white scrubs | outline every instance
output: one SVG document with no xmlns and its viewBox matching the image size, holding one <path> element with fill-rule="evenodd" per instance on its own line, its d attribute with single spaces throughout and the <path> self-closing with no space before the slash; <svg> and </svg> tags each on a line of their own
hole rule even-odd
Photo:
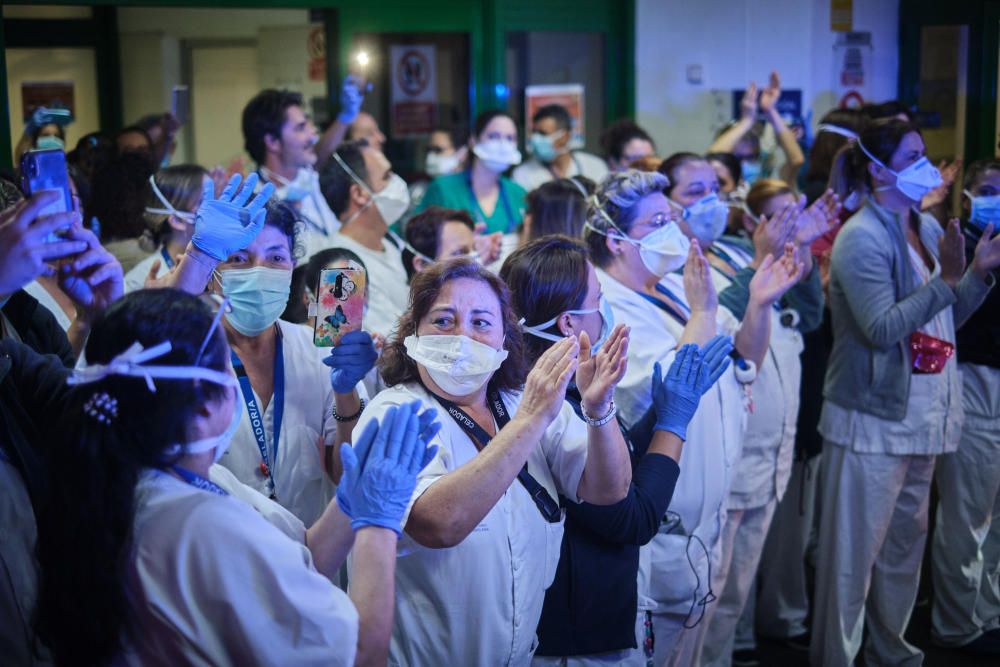
<svg viewBox="0 0 1000 667">
<path fill-rule="evenodd" d="M 531 158 L 513 170 L 511 177 L 513 181 L 529 192 L 536 189 L 542 185 L 556 179 L 549 167 L 535 158 Z M 609 174 L 607 164 L 602 158 L 583 151 L 572 151 L 570 167 L 566 177 L 583 176 L 599 184 Z"/>
<path fill-rule="evenodd" d="M 932 633 L 935 641 L 944 645 L 959 646 L 975 640 L 984 632 L 1000 627 L 1000 369 L 966 363 L 959 366 L 963 381 L 964 423 L 957 451 L 938 457 L 936 477 L 939 499 L 934 537 L 932 543 L 932 568 L 934 587 L 934 603 L 932 613 Z"/>
<path fill-rule="evenodd" d="M 340 228 L 340 223 L 326 201 L 320 189 L 318 173 L 311 167 L 302 167 L 299 172 L 307 171 L 310 184 L 310 194 L 298 201 L 288 201 L 297 211 L 302 219 L 302 225 L 297 234 L 297 243 L 301 246 L 302 254 L 299 263 L 304 263 L 316 253 L 327 248 L 334 247 L 333 238 Z M 277 189 L 275 195 L 278 199 L 284 199 L 285 188 L 275 181 Z"/>
<path fill-rule="evenodd" d="M 478 526 L 456 547 L 435 549 L 422 546 L 405 533 L 399 542 L 396 575 L 396 606 L 389 664 L 418 667 L 428 665 L 528 665 L 537 646 L 536 631 L 542 608 L 544 592 L 554 579 L 563 535 L 563 521 L 548 524 L 521 483 L 515 480 Z M 567 402 L 526 461 L 530 473 L 554 499 L 559 493 L 577 502 L 577 489 L 586 463 L 588 440 L 586 427 Z M 406 517 L 417 499 L 438 480 L 474 459 L 478 452 L 468 435 L 419 384 L 410 383 L 389 388 L 373 398 L 356 427 L 362 430 L 369 421 L 380 419 L 389 407 L 420 400 L 425 408 L 437 408 L 442 429 L 432 442 L 440 447 L 435 458 L 420 474 Z M 510 414 L 515 416 L 522 394 L 506 393 L 502 396 Z"/>
<path fill-rule="evenodd" d="M 128 293 L 139 290 L 144 288 L 145 282 L 154 263 L 159 260 L 160 264 L 155 277 L 158 279 L 161 278 L 169 272 L 170 268 L 164 260 L 161 252 L 158 250 L 141 261 L 125 274 L 124 279 L 124 292 Z"/>
<path fill-rule="evenodd" d="M 36 521 L 27 490 L 17 469 L 0 457 L 0 523 L 3 527 L 3 537 L 0 541 L 0 654 L 7 665 L 53 665 L 49 651 L 39 644 L 40 655 L 34 655 L 35 642 L 32 624 L 38 596 L 38 570 L 34 555 L 37 541 Z"/>
<path fill-rule="evenodd" d="M 812 662 L 833 667 L 852 664 L 861 647 L 864 627 L 868 628 L 866 664 L 921 665 L 924 653 L 903 639 L 918 590 L 921 563 L 928 529 L 928 503 L 936 455 L 957 450 L 962 420 L 962 388 L 955 358 L 951 358 L 940 374 L 913 374 L 906 414 L 902 421 L 889 421 L 861 411 L 846 409 L 828 400 L 823 403 L 819 429 L 824 441 L 821 487 L 822 501 L 814 617 L 810 651 Z M 919 330 L 954 344 L 955 334 L 951 307 L 946 307 Z M 923 261 L 910 247 L 910 258 L 918 280 L 925 282 L 931 277 Z M 935 259 L 934 276 L 941 270 Z"/>
<path fill-rule="evenodd" d="M 142 474 L 137 488 L 133 546 L 126 576 L 131 612 L 139 642 L 128 647 L 122 661 L 131 665 L 354 665 L 358 635 L 358 614 L 347 595 L 316 570 L 308 548 L 235 495 L 223 496 L 199 489 L 163 472 L 149 470 Z M 283 514 L 272 502 L 268 515 Z M 295 524 L 294 517 L 283 517 L 284 526 Z M 267 498 L 260 498 L 258 504 L 268 505 Z"/>
<path fill-rule="evenodd" d="M 687 429 L 688 441 L 681 455 L 679 476 L 669 510 L 657 536 L 640 550 L 639 587 L 639 611 L 653 611 L 655 664 L 696 664 L 707 624 L 702 617 L 703 605 L 698 603 L 708 595 L 712 574 L 719 567 L 721 556 L 719 541 L 726 515 L 726 501 L 732 481 L 733 470 L 739 459 L 746 422 L 745 392 L 730 370 L 700 400 L 699 407 Z M 665 373 L 673 360 L 684 325 L 600 269 L 597 273 L 604 294 L 613 309 L 615 321 L 631 325 L 627 373 L 616 389 L 614 397 L 627 424 L 634 424 L 652 404 L 651 379 L 654 363 L 659 361 Z M 733 334 L 739 325 L 729 310 L 719 309 L 719 333 Z M 668 275 L 664 280 L 669 289 L 681 299 L 684 292 L 680 276 Z"/>
<path fill-rule="evenodd" d="M 361 258 L 367 270 L 369 297 L 364 322 L 364 330 L 382 334 L 388 339 L 395 331 L 399 318 L 407 309 L 409 297 L 409 288 L 400 250 L 392 243 L 386 240 L 382 241 L 383 251 L 373 251 L 347 236 L 336 234 L 331 243 L 331 247 L 339 247 L 353 251 Z"/>
<path fill-rule="evenodd" d="M 767 353 L 752 387 L 753 409 L 749 415 L 741 456 L 735 471 L 728 501 L 727 525 L 722 535 L 722 565 L 714 573 L 713 589 L 718 597 L 717 604 L 708 611 L 709 623 L 702 659 L 704 665 L 725 666 L 731 663 L 736 628 L 757 572 L 766 537 L 778 503 L 784 495 L 791 472 L 800 396 L 802 336 L 795 328 L 783 326 L 778 310 L 770 307 L 771 333 Z M 749 264 L 750 258 L 738 249 L 719 243 L 741 268 Z M 733 280 L 714 268 L 711 273 L 718 293 L 730 286 Z"/>
<path fill-rule="evenodd" d="M 316 441 L 336 432 L 332 413 L 333 397 L 328 368 L 321 362 L 330 350 L 313 346 L 311 333 L 304 327 L 279 320 L 285 369 L 284 406 L 276 460 L 273 427 L 276 400 L 273 395 L 263 413 L 263 429 L 274 476 L 277 501 L 307 525 L 311 525 L 322 513 L 335 492 L 335 486 L 322 467 Z M 261 470 L 262 457 L 251 426 L 241 388 L 238 392 L 236 408 L 242 411 L 242 418 L 231 445 L 219 462 L 230 470 L 238 480 L 265 495 L 269 495 L 268 481 Z M 358 391 L 363 392 L 363 386 L 359 382 Z"/>
</svg>

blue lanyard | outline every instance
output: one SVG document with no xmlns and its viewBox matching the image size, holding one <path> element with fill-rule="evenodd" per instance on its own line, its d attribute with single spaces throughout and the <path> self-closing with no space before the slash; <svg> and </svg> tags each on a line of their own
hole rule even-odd
<svg viewBox="0 0 1000 667">
<path fill-rule="evenodd" d="M 272 400 L 274 404 L 273 436 L 274 454 L 274 462 L 269 458 L 266 436 L 263 426 L 263 414 L 260 409 L 244 367 L 236 352 L 232 351 L 232 363 L 238 379 L 250 421 L 250 425 L 262 459 L 260 470 L 267 477 L 272 499 L 276 498 L 276 491 L 274 475 L 274 464 L 278 458 L 279 436 L 283 417 L 285 381 L 282 338 L 279 330 L 277 335 L 273 374 L 274 389 Z"/>
<path fill-rule="evenodd" d="M 471 179 L 471 172 L 466 171 L 466 182 L 472 208 L 472 211 L 477 214 L 478 222 L 482 222 L 488 224 L 485 214 L 480 205 L 473 189 Z M 502 177 L 498 182 L 499 195 L 498 193 L 499 202 L 503 207 L 508 223 L 505 233 L 511 231 L 515 223 L 513 214 L 503 186 Z"/>
<path fill-rule="evenodd" d="M 160 252 L 161 255 L 168 270 L 169 269 L 173 269 L 175 265 L 173 258 L 171 258 L 166 246 L 162 246 Z"/>
<path fill-rule="evenodd" d="M 686 325 L 690 314 L 690 310 L 683 301 L 676 296 L 667 288 L 657 282 L 656 290 L 669 298 L 679 305 L 682 310 L 687 310 L 686 314 L 680 313 L 663 301 L 645 293 L 636 292 L 641 296 L 648 301 L 662 310 L 682 324 Z"/>
<path fill-rule="evenodd" d="M 190 485 L 203 490 L 223 496 L 229 495 L 225 490 L 209 480 L 186 469 L 176 465 L 172 465 L 171 470 L 179 476 L 184 481 Z"/>
</svg>

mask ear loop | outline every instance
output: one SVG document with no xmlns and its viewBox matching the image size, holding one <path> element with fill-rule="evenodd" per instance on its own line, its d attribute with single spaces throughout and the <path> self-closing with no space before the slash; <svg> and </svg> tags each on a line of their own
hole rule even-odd
<svg viewBox="0 0 1000 667">
<path fill-rule="evenodd" d="M 374 202 L 376 194 L 367 183 L 365 183 L 341 157 L 335 150 L 331 155 L 341 168 L 350 176 L 353 181 L 367 192 L 370 197 L 368 202 L 351 217 L 342 221 L 342 224 L 346 224 L 354 219 Z"/>
<path fill-rule="evenodd" d="M 165 208 L 146 207 L 145 212 L 153 214 L 173 216 L 190 224 L 192 223 L 195 217 L 194 213 L 178 211 L 169 201 L 158 187 L 155 180 L 155 173 L 148 178 L 153 193 Z"/>
</svg>

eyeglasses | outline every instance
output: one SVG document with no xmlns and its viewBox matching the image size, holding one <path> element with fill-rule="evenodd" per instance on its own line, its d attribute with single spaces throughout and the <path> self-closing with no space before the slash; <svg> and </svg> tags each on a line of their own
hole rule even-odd
<svg viewBox="0 0 1000 667">
<path fill-rule="evenodd" d="M 212 293 L 205 293 L 198 298 L 215 312 L 212 322 L 201 344 L 197 355 L 193 365 L 198 366 L 211 338 L 218 327 L 223 314 L 231 313 L 232 309 L 230 301 L 226 298 L 220 295 Z"/>
<path fill-rule="evenodd" d="M 666 213 L 660 212 L 655 214 L 647 221 L 640 223 L 642 225 L 647 225 L 654 228 L 660 228 L 676 221 L 676 219 L 673 212 Z"/>
</svg>

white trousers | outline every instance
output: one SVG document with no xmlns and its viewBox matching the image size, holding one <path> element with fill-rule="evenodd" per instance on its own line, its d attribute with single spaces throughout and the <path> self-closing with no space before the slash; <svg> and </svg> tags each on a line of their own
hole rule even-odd
<svg viewBox="0 0 1000 667">
<path fill-rule="evenodd" d="M 757 508 L 729 510 L 721 537 L 722 553 L 721 566 L 713 574 L 713 589 L 718 597 L 717 602 L 708 609 L 708 624 L 701 661 L 702 665 L 714 667 L 728 667 L 731 663 L 736 628 L 756 576 L 768 530 L 778 502 L 773 497 L 766 505 Z"/>
<path fill-rule="evenodd" d="M 707 627 L 707 618 L 703 617 L 698 621 L 701 611 L 697 608 L 690 618 L 680 614 L 653 614 L 654 646 L 654 666 L 659 667 L 692 667 L 699 664 Z M 684 627 L 686 623 L 695 627 Z M 713 602 L 705 606 L 712 606 Z"/>
<path fill-rule="evenodd" d="M 967 412 L 958 451 L 938 457 L 936 480 L 940 497 L 932 546 L 932 570 L 935 596 L 932 612 L 932 635 L 937 643 L 954 646 L 963 645 L 979 637 L 984 631 L 1000 627 L 1000 474 L 1000 414 L 982 415 L 982 407 L 996 408 L 981 393 L 997 393 L 1000 382 L 1000 370 L 981 367 L 971 369 L 963 367 L 963 401 Z"/>
<path fill-rule="evenodd" d="M 905 455 L 861 454 L 826 440 L 822 470 L 822 512 L 818 552 L 815 611 L 810 654 L 812 666 L 845 667 L 852 665 L 861 647 L 865 625 L 870 633 L 864 649 L 867 665 L 921 665 L 923 653 L 903 639 L 916 598 L 922 558 L 927 535 L 929 495 L 936 457 L 929 455 Z"/>
<path fill-rule="evenodd" d="M 535 655 L 531 662 L 531 667 L 646 667 L 646 658 L 644 650 L 645 630 L 645 611 L 641 610 L 637 612 L 636 625 L 636 638 L 638 648 L 589 655 L 556 657 Z"/>
<path fill-rule="evenodd" d="M 806 552 L 813 528 L 816 491 L 819 485 L 819 456 L 808 460 L 794 462 L 787 492 L 778 506 L 766 541 L 759 569 L 758 592 L 754 617 L 756 630 L 764 637 L 786 639 L 807 633 L 805 622 L 809 609 L 809 593 L 806 577 L 805 562 Z"/>
</svg>

